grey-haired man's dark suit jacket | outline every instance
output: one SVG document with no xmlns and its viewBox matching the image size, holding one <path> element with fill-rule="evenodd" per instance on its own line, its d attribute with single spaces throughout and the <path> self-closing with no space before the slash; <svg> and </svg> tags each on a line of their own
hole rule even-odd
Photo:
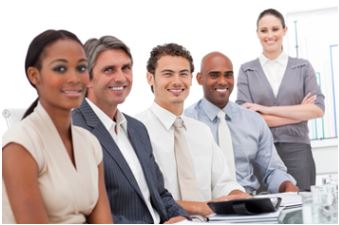
<svg viewBox="0 0 339 225">
<path fill-rule="evenodd" d="M 90 106 L 85 100 L 80 107 L 73 111 L 73 123 L 88 130 L 97 137 L 102 147 L 106 188 L 112 212 L 113 218 L 115 223 L 153 223 L 153 220 L 146 205 L 136 180 L 125 159 L 111 136 Z M 171 194 L 164 188 L 164 183 L 162 174 L 154 158 L 148 133 L 144 125 L 139 121 L 126 115 L 125 116 L 127 120 L 128 136 L 131 143 L 141 164 L 150 193 L 152 206 L 159 213 L 162 223 L 172 217 L 181 215 L 182 216 L 189 217 L 181 207 L 177 205 Z"/>
</svg>

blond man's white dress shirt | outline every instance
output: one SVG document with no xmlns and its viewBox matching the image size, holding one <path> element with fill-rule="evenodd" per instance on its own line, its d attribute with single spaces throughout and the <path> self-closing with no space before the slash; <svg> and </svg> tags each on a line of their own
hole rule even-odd
<svg viewBox="0 0 339 225">
<path fill-rule="evenodd" d="M 194 171 L 197 178 L 198 187 L 204 201 L 208 201 L 212 199 L 227 195 L 233 190 L 245 190 L 234 180 L 229 171 L 223 153 L 216 143 L 208 126 L 198 121 L 185 116 L 181 116 L 186 128 L 186 138 L 192 157 L 194 167 Z M 174 127 L 172 126 L 177 116 L 154 103 L 149 109 L 135 116 L 145 124 L 149 133 L 155 157 L 158 164 L 164 176 L 165 186 L 172 194 L 175 200 L 180 200 L 180 193 L 178 185 L 177 168 L 174 147 Z"/>
</svg>

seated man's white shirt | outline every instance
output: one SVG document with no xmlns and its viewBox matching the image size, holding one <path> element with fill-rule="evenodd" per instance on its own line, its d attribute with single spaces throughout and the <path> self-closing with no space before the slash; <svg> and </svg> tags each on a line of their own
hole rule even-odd
<svg viewBox="0 0 339 225">
<path fill-rule="evenodd" d="M 138 158 L 128 138 L 127 127 L 127 121 L 123 114 L 118 110 L 116 114 L 116 123 L 104 113 L 104 112 L 88 99 L 87 99 L 89 104 L 106 128 L 109 131 L 120 150 L 127 163 L 131 170 L 136 180 L 143 195 L 146 204 L 148 208 L 153 219 L 154 223 L 160 223 L 160 217 L 156 210 L 152 207 L 150 199 L 150 194 L 143 171 Z"/>
<path fill-rule="evenodd" d="M 224 155 L 216 143 L 208 126 L 200 122 L 185 116 L 181 116 L 185 124 L 186 130 L 186 138 L 191 154 L 196 177 L 202 197 L 206 201 L 229 194 L 234 189 L 245 191 L 232 177 L 228 171 Z M 155 103 L 146 111 L 135 116 L 145 124 L 149 133 L 155 158 L 164 176 L 165 186 L 172 194 L 175 200 L 180 200 L 180 195 L 177 175 L 176 162 L 174 148 L 174 131 L 173 124 L 176 118 L 174 114 L 166 110 Z"/>
</svg>

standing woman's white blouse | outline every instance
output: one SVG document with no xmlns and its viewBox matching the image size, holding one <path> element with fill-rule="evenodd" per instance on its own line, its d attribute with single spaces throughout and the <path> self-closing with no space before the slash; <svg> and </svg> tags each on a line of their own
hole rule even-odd
<svg viewBox="0 0 339 225">
<path fill-rule="evenodd" d="M 16 143 L 23 146 L 31 155 L 35 160 L 39 168 L 38 183 L 48 215 L 50 223 L 86 223 L 86 217 L 92 211 L 96 204 L 99 196 L 98 189 L 98 165 L 102 160 L 102 152 L 100 144 L 97 140 L 91 133 L 84 129 L 76 126 L 71 126 L 75 165 L 75 168 L 56 129 L 50 117 L 40 103 L 31 114 L 14 127 L 6 132 L 3 137 L 2 148 L 11 143 Z M 16 223 L 12 210 L 9 203 L 5 186 L 3 180 L 2 185 L 3 190 L 2 197 L 3 216 L 2 223 Z"/>
<path fill-rule="evenodd" d="M 284 75 L 288 62 L 288 55 L 283 50 L 282 52 L 276 59 L 272 60 L 269 59 L 262 54 L 259 57 L 259 61 L 268 80 L 272 88 L 275 97 L 277 97 L 280 85 Z"/>
</svg>

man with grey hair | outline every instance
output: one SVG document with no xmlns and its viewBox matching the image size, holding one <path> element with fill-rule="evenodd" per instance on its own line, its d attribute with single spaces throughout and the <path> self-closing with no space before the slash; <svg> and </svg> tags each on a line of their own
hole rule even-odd
<svg viewBox="0 0 339 225">
<path fill-rule="evenodd" d="M 137 120 L 123 113 L 117 108 L 119 104 L 123 103 L 130 92 L 132 84 L 132 57 L 129 48 L 120 40 L 111 36 L 105 36 L 99 39 L 91 39 L 86 42 L 85 49 L 88 59 L 90 78 L 87 97 L 79 108 L 73 111 L 73 123 L 87 129 L 95 135 L 101 144 L 103 151 L 106 187 L 114 220 L 117 223 L 170 223 L 184 220 L 188 216 L 182 208 L 178 206 L 172 196 L 164 187 L 163 177 L 154 158 L 150 140 L 145 126 Z"/>
</svg>

